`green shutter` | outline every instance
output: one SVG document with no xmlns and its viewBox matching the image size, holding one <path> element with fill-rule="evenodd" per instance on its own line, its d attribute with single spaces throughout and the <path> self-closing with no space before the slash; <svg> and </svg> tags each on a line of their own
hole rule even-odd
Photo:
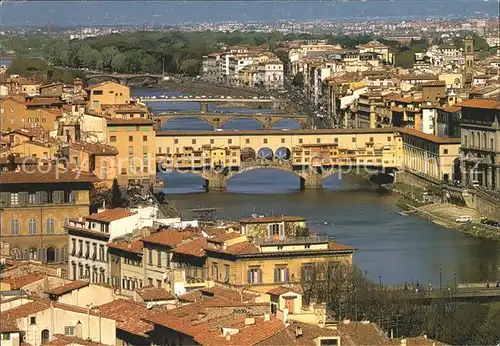
<svg viewBox="0 0 500 346">
<path fill-rule="evenodd" d="M 72 190 L 74 191 L 71 191 L 71 199 L 72 203 L 71 201 L 72 204 L 76 204 L 76 191 Z"/>
<path fill-rule="evenodd" d="M 2 206 L 6 206 L 10 205 L 10 193 L 6 192 L 2 192 L 1 194 L 0 192 L 0 205 Z"/>
<path fill-rule="evenodd" d="M 19 195 L 19 203 L 21 206 L 25 206 L 27 204 L 28 200 L 28 192 L 20 192 Z"/>
<path fill-rule="evenodd" d="M 43 204 L 47 204 L 48 200 L 48 192 L 45 191 L 41 191 L 41 196 L 40 203 Z"/>
<path fill-rule="evenodd" d="M 59 196 L 59 191 L 53 191 L 52 194 L 52 203 L 55 204 L 60 204 Z"/>
</svg>

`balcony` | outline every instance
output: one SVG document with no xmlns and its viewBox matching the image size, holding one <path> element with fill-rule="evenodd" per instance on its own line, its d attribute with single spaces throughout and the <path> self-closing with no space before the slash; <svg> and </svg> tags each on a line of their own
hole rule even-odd
<svg viewBox="0 0 500 346">
<path fill-rule="evenodd" d="M 312 244 L 327 243 L 331 240 L 334 240 L 334 237 L 331 237 L 326 234 L 312 234 L 308 236 L 288 237 L 280 239 L 271 237 L 254 239 L 254 244 L 259 246 L 278 245 L 284 245 L 305 244 Z"/>
</svg>

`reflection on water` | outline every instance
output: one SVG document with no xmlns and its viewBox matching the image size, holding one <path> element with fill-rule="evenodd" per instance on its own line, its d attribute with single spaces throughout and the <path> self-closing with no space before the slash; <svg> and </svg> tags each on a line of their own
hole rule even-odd
<svg viewBox="0 0 500 346">
<path fill-rule="evenodd" d="M 355 263 L 377 283 L 381 275 L 383 283 L 393 284 L 419 280 L 423 285 L 430 280 L 436 288 L 439 284 L 439 268 L 442 268 L 444 282 L 452 285 L 456 272 L 457 282 L 487 281 L 500 280 L 500 243 L 472 237 L 442 227 L 416 216 L 401 217 L 395 213 L 397 196 L 378 192 L 366 181 L 354 176 L 344 175 L 340 179 L 337 174 L 324 180 L 324 189 L 300 191 L 299 177 L 292 173 L 269 169 L 259 169 L 234 176 L 228 181 L 227 192 L 204 192 L 203 179 L 193 174 L 172 173 L 160 175 L 165 181 L 165 190 L 171 203 L 180 210 L 198 207 L 220 207 L 216 217 L 234 220 L 256 213 L 270 215 L 300 215 L 306 217 L 311 231 L 326 232 L 341 242 L 356 247 Z M 167 126 L 169 130 L 189 130 L 210 129 L 210 126 L 203 128 L 204 123 L 196 119 L 182 119 L 170 122 Z M 250 119 L 239 119 L 227 124 L 227 129 L 252 129 L 260 124 Z M 282 128 L 293 128 L 293 121 L 281 124 Z M 152 103 L 153 109 L 160 105 Z M 157 95 L 166 93 L 163 89 Z"/>
</svg>

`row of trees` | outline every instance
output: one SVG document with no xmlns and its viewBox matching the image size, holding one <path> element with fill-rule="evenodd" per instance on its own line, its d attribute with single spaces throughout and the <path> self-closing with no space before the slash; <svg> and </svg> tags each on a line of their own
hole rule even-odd
<svg viewBox="0 0 500 346">
<path fill-rule="evenodd" d="M 500 306 L 471 303 L 456 303 L 453 298 L 453 289 L 443 291 L 445 298 L 429 305 L 415 299 L 416 293 L 414 289 L 402 290 L 393 290 L 384 288 L 380 283 L 376 284 L 369 280 L 355 267 L 344 266 L 333 262 L 317 263 L 306 275 L 302 274 L 302 286 L 306 303 L 311 301 L 326 302 L 329 313 L 339 320 L 345 319 L 360 320 L 364 318 L 377 323 L 386 331 L 392 330 L 395 337 L 427 335 L 432 338 L 453 345 L 486 345 L 497 344 L 500 339 Z"/>
</svg>

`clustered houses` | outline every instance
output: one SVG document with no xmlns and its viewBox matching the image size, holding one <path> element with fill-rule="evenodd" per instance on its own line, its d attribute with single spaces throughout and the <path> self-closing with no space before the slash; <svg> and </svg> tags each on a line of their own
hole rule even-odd
<svg viewBox="0 0 500 346">
<path fill-rule="evenodd" d="M 498 65 L 497 58 L 492 57 L 479 61 L 474 52 L 474 40 L 468 36 L 463 39 L 463 48 L 448 44 L 430 47 L 427 52 L 416 54 L 413 69 L 392 68 L 395 59 L 388 47 L 374 40 L 351 51 L 325 42 L 297 42 L 289 45 L 289 70 L 293 77 L 301 73 L 303 82 L 302 94 L 316 108 L 317 116 L 324 118 L 327 125 L 342 128 L 398 128 L 403 136 L 404 147 L 405 169 L 432 181 L 453 180 L 468 184 L 478 185 L 490 191 L 498 189 L 495 158 L 498 154 L 495 133 L 499 106 Z M 470 167 L 476 167 L 474 171 L 470 172 Z"/>
<path fill-rule="evenodd" d="M 270 52 L 268 45 L 256 46 L 243 46 L 227 47 L 223 52 L 211 54 L 203 57 L 202 77 L 206 80 L 213 83 L 221 83 L 237 87 L 241 87 L 262 88 L 268 90 L 275 90 L 282 89 L 284 85 L 284 73 L 283 64 L 274 54 Z"/>
<path fill-rule="evenodd" d="M 388 338 L 375 323 L 333 319 L 328 315 L 325 303 L 304 303 L 301 279 L 314 275 L 317 262 L 351 265 L 354 248 L 336 243 L 334 239 L 309 232 L 302 217 L 281 216 L 243 219 L 239 226 L 202 230 L 190 228 L 183 232 L 177 229 L 161 229 L 148 234 L 134 234 L 135 239 L 113 241 L 107 244 L 108 251 L 118 250 L 108 259 L 115 274 L 135 275 L 140 278 L 159 277 L 158 283 L 148 281 L 143 288 L 129 277 L 122 277 L 118 285 L 124 285 L 120 290 L 108 285 L 89 283 L 88 279 L 74 280 L 61 277 L 61 270 L 34 262 L 21 262 L 4 258 L 3 280 L 0 289 L 9 293 L 0 295 L 0 302 L 2 306 L 0 331 L 3 344 L 17 346 L 28 343 L 35 346 L 48 344 L 63 345 L 213 345 L 270 345 L 296 343 L 303 345 L 357 345 L 365 343 L 381 345 L 442 345 L 425 337 L 397 339 Z M 87 221 L 110 219 L 113 214 L 123 214 L 123 219 L 130 218 L 121 210 L 98 213 Z M 124 267 L 125 263 L 140 268 L 133 274 Z M 178 275 L 187 270 L 193 277 Z M 116 232 L 117 223 L 109 232 Z M 211 267 L 205 272 L 197 269 Z"/>
</svg>

